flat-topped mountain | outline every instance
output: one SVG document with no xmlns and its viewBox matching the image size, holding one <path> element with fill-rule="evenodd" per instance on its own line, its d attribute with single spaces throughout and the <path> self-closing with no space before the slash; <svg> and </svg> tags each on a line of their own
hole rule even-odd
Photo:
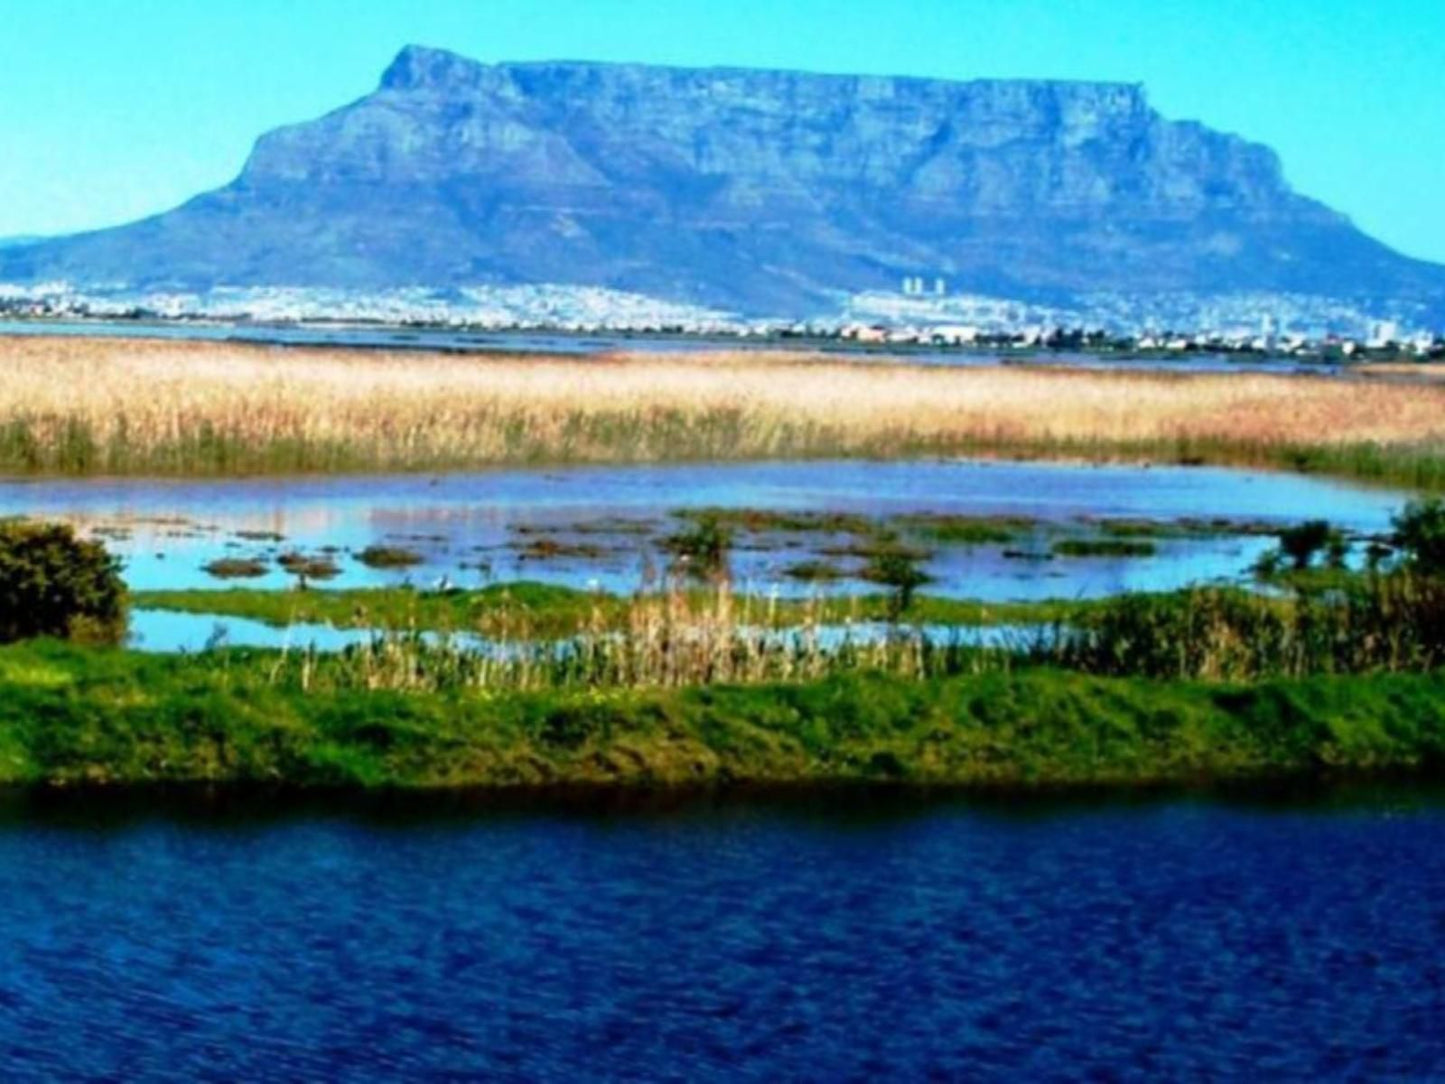
<svg viewBox="0 0 1445 1084">
<path fill-rule="evenodd" d="M 483 64 L 440 50 L 408 46 L 391 63 L 375 92 L 322 118 L 265 133 L 233 183 L 133 225 L 0 250 L 0 282 L 55 280 L 146 288 L 279 285 L 357 288 L 555 283 L 597 285 L 772 316 L 828 311 L 851 292 L 897 288 L 910 275 L 954 290 L 1060 302 L 1081 294 L 1290 292 L 1373 302 L 1406 300 L 1445 312 L 1445 268 L 1404 258 L 1355 229 L 1344 217 L 1288 188 L 1272 150 L 1191 122 L 1168 121 L 1152 110 L 1138 85 L 1019 80 L 955 81 L 569 62 Z"/>
</svg>

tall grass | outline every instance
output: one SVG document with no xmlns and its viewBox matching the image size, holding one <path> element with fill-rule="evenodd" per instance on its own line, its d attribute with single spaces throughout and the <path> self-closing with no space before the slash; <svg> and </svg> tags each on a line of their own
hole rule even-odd
<svg viewBox="0 0 1445 1084">
<path fill-rule="evenodd" d="M 618 615 L 616 599 L 601 596 L 566 638 L 555 639 L 555 624 L 525 607 L 497 606 L 466 629 L 380 629 L 365 643 L 334 654 L 309 648 L 278 653 L 271 672 L 273 682 L 300 688 L 430 691 L 455 689 L 516 690 L 575 688 L 623 689 L 814 681 L 844 672 L 871 671 L 913 679 L 1006 668 L 1020 650 L 980 649 L 956 636 L 940 639 L 896 623 L 861 621 L 856 612 L 841 614 L 821 598 L 791 604 L 783 614 L 776 600 L 736 594 L 725 576 L 705 591 L 694 590 L 681 575 L 670 579 L 663 590 L 639 592 Z"/>
<path fill-rule="evenodd" d="M 481 636 L 404 629 L 379 632 L 367 643 L 334 655 L 309 650 L 279 653 L 272 668 L 275 682 L 298 688 L 435 691 L 459 688 L 496 691 L 566 688 L 621 689 L 808 682 L 859 671 L 917 680 L 1014 669 L 1022 665 L 1056 667 L 1098 676 L 1224 682 L 1303 677 L 1322 674 L 1425 673 L 1445 667 L 1445 580 L 1396 572 L 1364 575 L 1331 588 L 1300 589 L 1288 596 L 1263 596 L 1232 588 L 1198 587 L 1164 595 L 1128 595 L 1079 607 L 1070 619 L 1019 629 L 998 646 L 982 648 L 961 633 L 839 615 L 825 600 L 808 601 L 782 617 L 772 601 L 734 595 L 724 579 L 705 596 L 679 587 L 634 596 L 621 619 L 600 601 L 591 618 L 562 640 L 547 637 L 526 610 L 497 609 L 471 631 Z"/>
<path fill-rule="evenodd" d="M 933 367 L 834 361 L 808 355 L 732 354 L 529 359 L 332 350 L 289 350 L 228 344 L 89 339 L 0 338 L 0 472 L 29 474 L 132 474 L 181 475 L 435 469 L 500 464 L 963 454 L 988 454 L 1270 465 L 1392 481 L 1427 488 L 1445 487 L 1445 388 L 1249 374 L 1164 374 Z"/>
<path fill-rule="evenodd" d="M 1088 612 L 1078 625 L 1052 640 L 1035 659 L 1093 674 L 1234 681 L 1331 673 L 1381 673 L 1428 672 L 1445 665 L 1445 579 L 1402 572 L 1339 578 L 1339 586 L 1299 589 L 1284 597 L 1262 596 L 1236 589 L 1196 588 L 1171 595 L 1123 596 Z"/>
</svg>

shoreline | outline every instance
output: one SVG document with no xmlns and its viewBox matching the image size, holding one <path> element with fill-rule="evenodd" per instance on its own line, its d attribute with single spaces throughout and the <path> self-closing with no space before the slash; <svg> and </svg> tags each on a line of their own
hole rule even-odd
<svg viewBox="0 0 1445 1084">
<path fill-rule="evenodd" d="M 1282 475 L 1313 475 L 1368 486 L 1399 486 L 1404 483 L 1386 474 L 1356 474 L 1307 465 L 1310 460 L 1330 450 L 1342 455 L 1387 453 L 1389 448 L 1346 446 L 1281 447 L 1266 454 L 1255 448 L 1204 450 L 1163 440 L 1146 444 L 1066 446 L 1060 451 L 1036 442 L 911 449 L 894 452 L 831 450 L 785 455 L 707 455 L 646 458 L 508 459 L 465 461 L 433 464 L 296 469 L 187 472 L 78 472 L 61 469 L 20 472 L 0 467 L 0 485 L 20 486 L 53 483 L 142 483 L 162 486 L 192 483 L 361 481 L 397 477 L 447 478 L 518 471 L 541 473 L 560 470 L 683 467 L 715 464 L 745 467 L 787 464 L 854 463 L 913 463 L 1042 464 L 1069 468 L 1118 467 L 1148 470 L 1169 468 L 1240 470 Z M 1445 461 L 1444 442 L 1439 455 Z"/>
<path fill-rule="evenodd" d="M 31 315 L 0 311 L 0 339 L 50 336 L 145 341 L 231 342 L 275 346 L 416 350 L 480 355 L 509 353 L 490 344 L 510 340 L 551 340 L 582 343 L 617 343 L 624 352 L 630 344 L 675 346 L 681 352 L 721 349 L 800 352 L 898 361 L 919 357 L 994 358 L 1005 364 L 1056 364 L 1066 357 L 1126 363 L 1183 362 L 1205 357 L 1247 371 L 1251 365 L 1294 366 L 1294 376 L 1363 373 L 1373 367 L 1386 374 L 1393 367 L 1443 368 L 1440 356 L 1420 354 L 1396 344 L 1393 350 L 1365 345 L 1356 356 L 1324 342 L 1303 351 L 1201 340 L 1185 350 L 1159 346 L 1120 345 L 1124 339 L 1066 344 L 1020 341 L 926 341 L 905 338 L 877 343 L 844 334 L 671 329 L 635 327 L 500 326 L 356 317 L 255 318 L 242 316 Z M 387 336 L 387 341 L 341 341 L 303 338 L 340 333 Z M 546 352 L 523 347 L 514 353 L 522 356 Z M 453 345 L 438 341 L 448 337 L 472 342 Z M 606 357 L 610 351 L 603 350 L 583 356 Z"/>
<path fill-rule="evenodd" d="M 1088 343 L 1055 346 L 1040 342 L 927 342 L 905 339 L 877 343 L 841 334 L 769 333 L 669 330 L 637 328 L 510 327 L 355 318 L 243 318 L 219 316 L 170 317 L 84 316 L 30 316 L 0 311 L 0 339 L 42 336 L 112 338 L 129 340 L 243 342 L 283 346 L 354 345 L 360 349 L 393 348 L 487 354 L 487 348 L 450 347 L 424 341 L 447 336 L 477 340 L 542 339 L 676 345 L 684 352 L 697 347 L 818 352 L 862 357 L 953 356 L 961 358 L 996 357 L 1002 360 L 1072 357 L 1123 361 L 1174 361 L 1209 356 L 1242 366 L 1264 362 L 1297 365 L 1304 371 L 1348 368 L 1366 361 L 1320 351 L 1301 353 L 1207 344 L 1188 350 Z M 341 332 L 392 336 L 390 343 L 337 344 L 309 342 L 293 336 Z M 1414 356 L 1403 352 L 1379 359 L 1388 363 L 1409 362 Z M 232 332 L 228 337 L 206 332 Z"/>
<path fill-rule="evenodd" d="M 0 832 L 11 822 L 36 819 L 83 820 L 93 817 L 107 826 L 154 818 L 260 821 L 339 816 L 381 821 L 440 820 L 490 815 L 663 816 L 738 810 L 768 810 L 783 815 L 905 815 L 962 807 L 984 814 L 1031 816 L 1117 807 L 1145 808 L 1192 802 L 1250 809 L 1330 810 L 1406 800 L 1445 805 L 1445 766 L 1437 770 L 1358 770 L 1319 774 L 1263 774 L 1249 777 L 1159 781 L 1022 785 L 859 781 L 726 782 L 668 786 L 580 784 L 406 788 L 198 782 L 169 782 L 102 785 L 0 784 Z"/>
</svg>

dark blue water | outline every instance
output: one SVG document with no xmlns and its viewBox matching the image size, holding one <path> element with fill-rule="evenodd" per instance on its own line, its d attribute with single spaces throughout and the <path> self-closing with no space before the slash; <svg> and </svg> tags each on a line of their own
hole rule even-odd
<svg viewBox="0 0 1445 1084">
<path fill-rule="evenodd" d="M 1399 794 L 1340 806 L 1239 805 L 1190 800 L 1087 806 L 917 805 L 854 799 L 812 805 L 751 803 L 614 814 L 492 810 L 421 816 L 291 813 L 274 817 L 11 812 L 0 824 L 0 1079 L 22 1080 L 907 1079 L 1425 1079 L 1445 1077 L 1445 807 Z"/>
</svg>

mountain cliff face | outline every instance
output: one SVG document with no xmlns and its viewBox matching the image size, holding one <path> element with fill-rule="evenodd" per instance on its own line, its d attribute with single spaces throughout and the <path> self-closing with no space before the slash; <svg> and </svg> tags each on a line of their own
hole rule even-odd
<svg viewBox="0 0 1445 1084">
<path fill-rule="evenodd" d="M 540 282 L 598 285 L 771 315 L 822 311 L 855 290 L 896 289 L 905 274 L 944 278 L 952 289 L 1046 301 L 1106 290 L 1120 293 L 1269 291 L 1440 304 L 1445 295 L 1445 268 L 1405 259 L 1354 229 L 1345 218 L 1289 189 L 1271 150 L 1193 123 L 1163 120 L 1134 85 L 1009 80 L 972 82 L 584 63 L 482 64 L 442 51 L 409 46 L 396 57 L 373 94 L 317 120 L 266 133 L 235 182 L 164 214 L 129 226 L 0 251 L 0 281 L 52 279 L 149 287 L 289 285 L 372 288 Z"/>
</svg>

